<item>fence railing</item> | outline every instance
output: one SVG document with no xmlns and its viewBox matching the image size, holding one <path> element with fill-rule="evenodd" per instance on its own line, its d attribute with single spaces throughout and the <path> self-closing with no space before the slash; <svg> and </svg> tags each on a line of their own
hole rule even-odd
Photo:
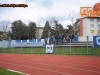
<svg viewBox="0 0 100 75">
<path fill-rule="evenodd" d="M 5 41 L 7 40 L 0 41 L 0 53 L 25 53 L 25 54 L 27 53 L 30 54 L 28 53 L 33 54 L 45 54 L 46 52 L 46 47 L 45 49 L 46 45 L 46 40 L 44 39 L 36 39 L 34 40 L 17 40 Z M 88 40 L 86 41 L 78 41 L 78 42 L 74 40 L 72 43 L 71 40 L 67 42 L 61 42 L 61 40 L 59 44 L 56 43 L 58 42 L 52 43 L 54 44 L 53 53 L 54 54 L 87 54 L 94 55 L 92 54 L 100 55 L 100 48 L 93 48 L 92 45 L 94 43 Z"/>
</svg>

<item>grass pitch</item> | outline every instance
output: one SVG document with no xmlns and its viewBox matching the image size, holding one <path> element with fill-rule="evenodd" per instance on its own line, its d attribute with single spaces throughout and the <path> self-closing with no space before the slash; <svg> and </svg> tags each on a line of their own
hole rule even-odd
<svg viewBox="0 0 100 75">
<path fill-rule="evenodd" d="M 72 48 L 68 47 L 56 47 L 53 49 L 53 53 L 52 54 L 66 55 L 87 55 L 100 56 L 100 48 L 96 48 L 90 47 L 89 48 L 85 47 L 70 47 Z M 0 53 L 11 53 L 24 54 L 46 54 L 46 48 L 7 48 L 3 49 L 5 48 L 0 48 Z"/>
</svg>

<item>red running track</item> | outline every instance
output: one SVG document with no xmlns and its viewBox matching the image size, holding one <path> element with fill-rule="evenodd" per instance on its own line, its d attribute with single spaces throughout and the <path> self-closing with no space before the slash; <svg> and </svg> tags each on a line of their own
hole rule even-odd
<svg viewBox="0 0 100 75">
<path fill-rule="evenodd" d="M 100 75 L 100 59 L 99 55 L 98 57 L 94 56 L 70 56 L 54 55 L 49 55 L 51 54 L 46 55 L 42 55 L 26 54 L 0 54 L 0 68 L 9 69 L 18 71 L 31 75 Z"/>
</svg>

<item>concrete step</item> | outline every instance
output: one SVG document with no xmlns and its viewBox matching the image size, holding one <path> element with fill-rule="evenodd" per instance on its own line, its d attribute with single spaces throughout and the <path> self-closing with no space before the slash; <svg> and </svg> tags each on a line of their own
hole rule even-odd
<svg viewBox="0 0 100 75">
<path fill-rule="evenodd" d="M 56 47 L 71 47 L 69 46 L 76 47 L 87 47 L 87 45 L 53 45 Z M 92 47 L 92 45 L 88 45 L 88 47 Z"/>
<path fill-rule="evenodd" d="M 63 43 L 60 44 L 60 43 L 54 45 L 54 46 L 59 47 L 71 47 L 69 46 L 78 47 L 87 47 L 88 44 L 88 47 L 92 47 L 92 42 L 70 42 L 72 43 L 68 42 L 68 43 L 65 42 Z"/>
<path fill-rule="evenodd" d="M 70 42 L 73 43 L 86 43 L 88 42 L 83 42 L 85 41 L 81 42 Z M 69 42 L 62 42 L 65 43 L 71 43 Z M 89 41 L 88 43 L 93 43 L 90 41 Z"/>
<path fill-rule="evenodd" d="M 91 43 L 71 43 L 73 46 L 74 44 L 77 45 L 75 44 L 80 45 L 85 44 L 83 45 L 88 44 L 93 44 Z M 63 45 L 70 45 L 70 43 L 60 43 Z"/>
</svg>

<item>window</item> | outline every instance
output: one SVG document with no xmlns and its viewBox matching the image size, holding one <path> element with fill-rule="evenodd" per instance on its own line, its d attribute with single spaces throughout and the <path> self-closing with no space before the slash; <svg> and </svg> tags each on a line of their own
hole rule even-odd
<svg viewBox="0 0 100 75">
<path fill-rule="evenodd" d="M 97 28 L 100 29 L 100 24 L 97 24 Z"/>
<path fill-rule="evenodd" d="M 91 18 L 90 21 L 93 22 L 94 20 L 95 19 Z"/>
<path fill-rule="evenodd" d="M 94 24 L 90 24 L 90 27 L 93 28 L 94 28 Z"/>
<path fill-rule="evenodd" d="M 94 34 L 94 30 L 89 31 L 92 33 L 90 34 Z"/>
<path fill-rule="evenodd" d="M 99 35 L 100 34 L 100 30 L 98 30 Z"/>
<path fill-rule="evenodd" d="M 97 22 L 100 22 L 100 18 L 97 18 Z"/>
</svg>

